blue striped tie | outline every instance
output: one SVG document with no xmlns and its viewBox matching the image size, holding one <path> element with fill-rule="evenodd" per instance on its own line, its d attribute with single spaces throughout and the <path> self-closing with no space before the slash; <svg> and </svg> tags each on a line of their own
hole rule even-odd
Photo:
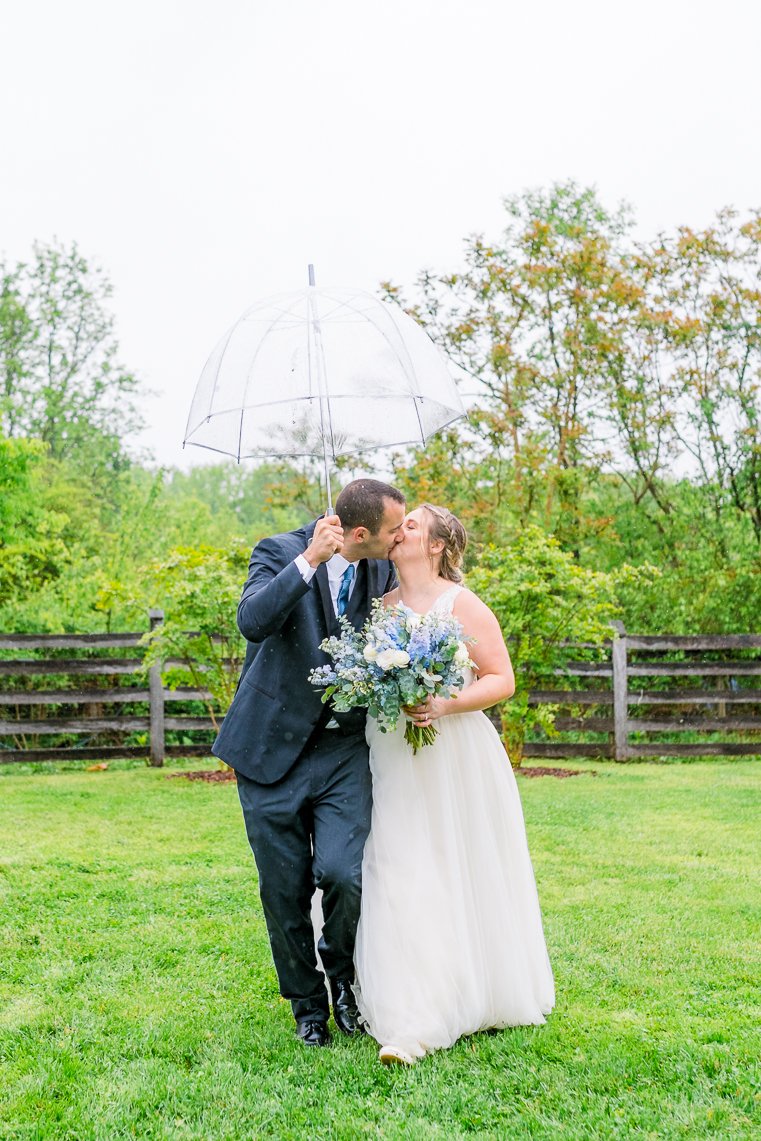
<svg viewBox="0 0 761 1141">
<path fill-rule="evenodd" d="M 351 587 L 355 573 L 355 568 L 353 564 L 350 564 L 343 574 L 337 600 L 337 612 L 339 616 L 344 615 L 346 611 L 348 604 Z"/>
</svg>

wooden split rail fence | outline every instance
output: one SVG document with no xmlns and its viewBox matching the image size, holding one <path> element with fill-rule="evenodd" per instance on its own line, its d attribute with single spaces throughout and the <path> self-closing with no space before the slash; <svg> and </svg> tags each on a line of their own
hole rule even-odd
<svg viewBox="0 0 761 1141">
<path fill-rule="evenodd" d="M 554 735 L 526 741 L 526 758 L 609 757 L 620 761 L 658 756 L 761 755 L 761 635 L 677 636 L 633 636 L 620 629 L 593 661 L 568 660 L 553 681 L 556 687 L 531 691 L 530 704 L 557 706 Z M 113 757 L 143 757 L 160 766 L 166 756 L 207 756 L 214 732 L 207 707 L 209 695 L 198 688 L 167 688 L 158 665 L 144 671 L 142 633 L 0 636 L 0 763 L 76 759 L 108 760 Z M 151 611 L 151 627 L 163 619 L 161 611 Z M 171 661 L 164 668 L 182 667 L 183 663 Z"/>
<path fill-rule="evenodd" d="M 0 763 L 143 757 L 160 767 L 167 756 L 208 755 L 212 734 L 209 713 L 188 715 L 177 711 L 190 703 L 205 702 L 210 695 L 201 690 L 185 687 L 170 689 L 163 684 L 161 667 L 152 665 L 146 672 L 143 662 L 143 633 L 60 635 L 17 634 L 0 637 L 0 672 Z M 164 620 L 162 611 L 150 611 L 150 628 Z M 167 736 L 182 736 L 182 743 L 168 743 Z M 168 661 L 165 668 L 184 666 L 181 661 Z M 38 650 L 46 656 L 28 656 Z M 205 741 L 198 743 L 199 730 Z M 51 745 L 50 737 L 60 740 Z"/>
<path fill-rule="evenodd" d="M 548 741 L 527 741 L 524 756 L 531 757 L 600 756 L 622 761 L 647 757 L 682 756 L 761 756 L 761 634 L 686 636 L 640 636 L 627 634 L 620 623 L 615 623 L 617 635 L 607 646 L 607 659 L 598 662 L 568 661 L 559 673 L 564 676 L 564 688 L 532 690 L 530 704 L 556 706 L 561 710 L 554 723 L 559 736 Z M 596 735 L 598 740 L 568 740 L 568 735 L 580 736 Z M 686 735 L 696 739 L 684 741 Z"/>
</svg>

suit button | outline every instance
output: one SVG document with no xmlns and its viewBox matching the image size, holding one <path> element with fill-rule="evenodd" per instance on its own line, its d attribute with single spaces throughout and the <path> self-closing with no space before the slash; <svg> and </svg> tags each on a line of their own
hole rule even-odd
<svg viewBox="0 0 761 1141">
<path fill-rule="evenodd" d="M 293 733 L 290 731 L 286 731 L 283 736 L 284 736 L 284 741 L 289 742 L 293 740 Z"/>
</svg>

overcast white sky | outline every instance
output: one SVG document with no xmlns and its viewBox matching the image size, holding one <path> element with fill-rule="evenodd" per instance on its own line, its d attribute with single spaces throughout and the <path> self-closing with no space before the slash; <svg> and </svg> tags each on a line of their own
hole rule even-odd
<svg viewBox="0 0 761 1141">
<path fill-rule="evenodd" d="M 185 465 L 208 458 L 202 450 L 180 448 L 194 386 L 207 356 L 227 327 L 258 297 L 304 286 L 307 262 L 315 262 L 319 283 L 374 289 L 382 277 L 409 285 L 422 267 L 455 268 L 466 234 L 500 232 L 503 196 L 568 178 L 595 185 L 609 206 L 628 199 L 644 235 L 681 223 L 703 225 L 721 205 L 761 206 L 761 5 L 755 0 L 642 0 L 636 4 L 597 0 L 320 0 L 6 0 L 0 3 L 0 104 L 3 110 L 0 182 L 0 248 L 11 260 L 24 258 L 35 239 L 73 241 L 111 277 L 122 359 L 157 395 L 145 402 L 150 426 L 143 440 L 161 463 Z"/>
</svg>

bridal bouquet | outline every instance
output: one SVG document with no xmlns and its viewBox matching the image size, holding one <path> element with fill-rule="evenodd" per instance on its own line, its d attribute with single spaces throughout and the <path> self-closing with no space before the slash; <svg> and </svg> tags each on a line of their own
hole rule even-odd
<svg viewBox="0 0 761 1141">
<path fill-rule="evenodd" d="M 344 616 L 340 618 L 341 636 L 325 639 L 320 646 L 334 661 L 311 671 L 308 681 L 324 689 L 323 702 L 330 700 L 335 711 L 344 712 L 356 707 L 366 707 L 383 732 L 395 730 L 404 707 L 421 704 L 430 696 L 452 697 L 464 686 L 466 670 L 472 664 L 461 626 L 453 616 L 431 612 L 421 617 L 402 604 L 386 609 L 381 600 L 377 600 L 361 632 L 357 632 Z M 416 753 L 419 748 L 434 741 L 437 731 L 433 725 L 418 726 L 407 720 L 405 738 Z"/>
</svg>

